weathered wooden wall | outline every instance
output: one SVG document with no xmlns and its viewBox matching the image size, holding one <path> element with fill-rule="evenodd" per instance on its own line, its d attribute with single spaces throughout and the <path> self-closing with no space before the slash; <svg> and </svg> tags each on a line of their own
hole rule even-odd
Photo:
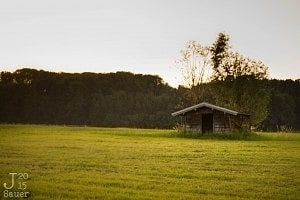
<svg viewBox="0 0 300 200">
<path fill-rule="evenodd" d="M 226 114 L 218 112 L 214 112 L 213 119 L 214 132 L 227 132 L 232 130 L 232 128 L 233 128 L 231 123 L 230 122 L 230 115 L 228 114 Z"/>
<path fill-rule="evenodd" d="M 232 115 L 208 108 L 203 108 L 190 112 L 183 116 L 183 120 L 182 122 L 186 129 L 190 131 L 196 131 L 202 133 L 202 115 L 205 114 L 213 114 L 213 132 L 227 132 L 232 131 L 236 128 L 231 119 L 232 119 L 237 116 Z"/>
</svg>

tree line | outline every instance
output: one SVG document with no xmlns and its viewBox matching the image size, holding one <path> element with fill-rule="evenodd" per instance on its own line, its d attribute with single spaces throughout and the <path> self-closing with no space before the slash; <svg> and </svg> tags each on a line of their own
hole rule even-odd
<svg viewBox="0 0 300 200">
<path fill-rule="evenodd" d="M 128 72 L 109 73 L 105 74 L 97 73 L 56 73 L 25 68 L 12 72 L 0 72 L 0 123 L 30 123 L 86 125 L 116 127 L 157 128 L 173 128 L 176 124 L 178 119 L 170 117 L 172 112 L 204 101 L 241 112 L 250 114 L 250 122 L 246 125 L 257 129 L 273 131 L 278 130 L 285 131 L 300 130 L 300 80 L 270 80 L 268 76 L 268 68 L 263 62 L 250 58 L 234 51 L 230 43 L 230 37 L 225 33 L 219 33 L 215 41 L 210 45 L 203 45 L 195 41 L 189 41 L 181 52 L 181 58 L 175 61 L 185 83 L 176 89 L 169 86 L 158 76 L 135 74 Z"/>
<path fill-rule="evenodd" d="M 192 88 L 180 86 L 176 89 L 169 86 L 159 76 L 136 74 L 125 72 L 109 73 L 105 74 L 97 73 L 56 73 L 39 70 L 23 68 L 12 72 L 1 72 L 0 77 L 0 123 L 60 124 L 114 127 L 159 128 L 173 128 L 178 121 L 169 114 L 177 110 L 193 104 L 188 97 Z M 215 104 L 221 99 L 214 97 L 218 94 L 222 94 L 222 98 L 226 99 L 226 95 L 234 95 L 241 101 L 246 101 L 251 109 L 259 109 L 259 104 L 253 96 L 241 95 L 245 89 L 250 90 L 248 94 L 260 96 L 256 85 L 263 85 L 269 93 L 266 115 L 257 128 L 265 130 L 275 130 L 282 126 L 287 126 L 300 131 L 300 80 L 262 80 L 246 77 L 242 77 L 238 79 L 205 83 L 205 100 Z M 230 93 L 223 93 L 230 88 L 236 88 Z M 252 86 L 248 84 L 252 81 Z"/>
<path fill-rule="evenodd" d="M 176 89 L 172 88 L 165 84 L 161 78 L 157 76 L 134 74 L 127 72 L 121 72 L 104 74 L 88 73 L 56 73 L 32 69 L 20 69 L 13 73 L 7 72 L 1 72 L 0 85 L 0 121 L 3 123 L 32 123 L 55 124 L 63 124 L 86 125 L 115 127 L 119 126 L 143 128 L 170 128 L 173 120 L 170 115 L 175 106 L 177 97 L 176 93 Z"/>
</svg>

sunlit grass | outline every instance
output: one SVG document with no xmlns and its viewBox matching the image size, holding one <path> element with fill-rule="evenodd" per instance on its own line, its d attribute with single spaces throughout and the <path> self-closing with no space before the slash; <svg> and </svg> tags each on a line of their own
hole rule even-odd
<svg viewBox="0 0 300 200">
<path fill-rule="evenodd" d="M 0 175 L 1 185 L 8 180 L 8 172 L 26 172 L 31 175 L 27 185 L 32 194 L 31 199 L 190 199 L 297 199 L 300 195 L 300 144 L 299 135 L 293 134 L 258 133 L 251 140 L 233 140 L 226 138 L 195 138 L 184 137 L 173 130 L 149 130 L 118 128 L 113 129 L 109 128 L 77 127 L 22 125 L 0 125 L 0 165 L 1 171 Z"/>
</svg>

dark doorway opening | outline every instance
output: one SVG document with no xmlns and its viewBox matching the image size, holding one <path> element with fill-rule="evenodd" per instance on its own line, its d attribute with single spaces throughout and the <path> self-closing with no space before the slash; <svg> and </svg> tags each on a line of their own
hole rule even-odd
<svg viewBox="0 0 300 200">
<path fill-rule="evenodd" d="M 214 132 L 213 131 L 213 114 L 202 114 L 202 133 Z"/>
</svg>

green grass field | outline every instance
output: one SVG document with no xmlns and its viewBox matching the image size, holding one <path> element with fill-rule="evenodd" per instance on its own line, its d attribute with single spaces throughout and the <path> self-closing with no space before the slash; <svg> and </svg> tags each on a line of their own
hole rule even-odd
<svg viewBox="0 0 300 200">
<path fill-rule="evenodd" d="M 254 139 L 246 140 L 198 139 L 179 137 L 175 131 L 159 130 L 148 130 L 117 128 L 118 129 L 100 128 L 26 125 L 0 125 L 0 165 L 1 195 L 3 199 L 3 182 L 11 182 L 8 172 L 29 173 L 28 189 L 31 193 L 30 199 L 285 199 L 300 199 L 300 134 L 264 134 Z"/>
</svg>

